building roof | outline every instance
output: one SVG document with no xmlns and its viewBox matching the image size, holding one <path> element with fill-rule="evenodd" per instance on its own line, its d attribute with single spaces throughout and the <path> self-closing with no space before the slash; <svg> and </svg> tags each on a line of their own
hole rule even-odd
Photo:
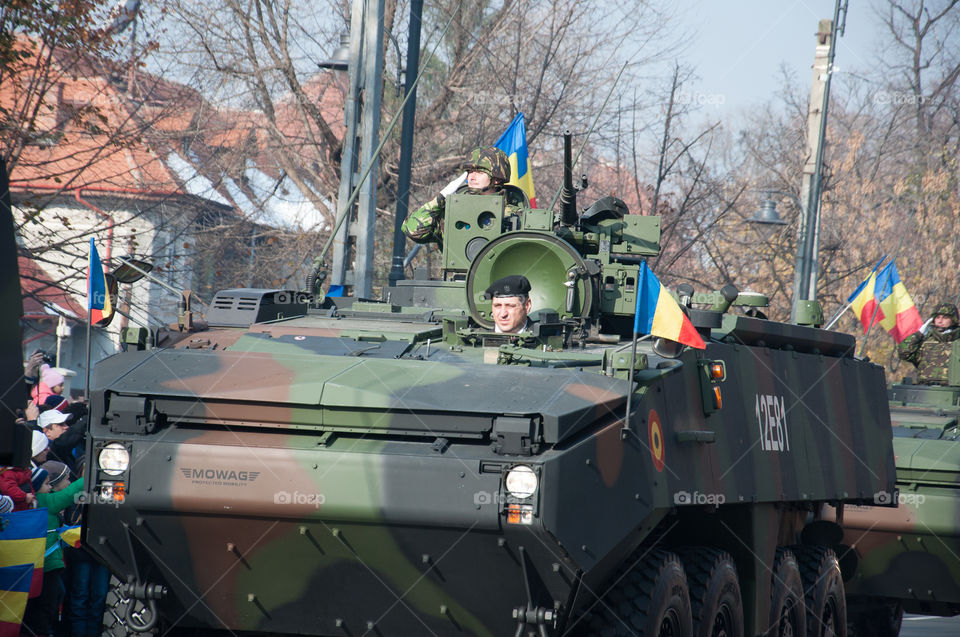
<svg viewBox="0 0 960 637">
<path fill-rule="evenodd" d="M 28 257 L 20 255 L 18 259 L 18 265 L 22 297 L 24 317 L 28 319 L 33 319 L 63 316 L 69 319 L 84 321 L 86 314 L 82 304 L 71 294 L 63 290 L 38 263 Z"/>
</svg>

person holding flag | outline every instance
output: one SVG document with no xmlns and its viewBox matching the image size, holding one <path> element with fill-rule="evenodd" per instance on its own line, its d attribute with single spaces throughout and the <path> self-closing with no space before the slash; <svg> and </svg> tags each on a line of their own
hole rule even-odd
<svg viewBox="0 0 960 637">
<path fill-rule="evenodd" d="M 904 339 L 898 346 L 898 354 L 901 359 L 911 363 L 917 368 L 917 383 L 922 384 L 945 384 L 948 380 L 948 365 L 953 342 L 960 339 L 960 317 L 957 306 L 948 300 L 940 303 L 935 309 L 930 318 L 920 329 Z"/>
</svg>

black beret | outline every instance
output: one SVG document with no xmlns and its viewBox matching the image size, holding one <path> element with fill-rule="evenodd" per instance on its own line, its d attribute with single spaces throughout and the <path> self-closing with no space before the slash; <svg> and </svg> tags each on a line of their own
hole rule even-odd
<svg viewBox="0 0 960 637">
<path fill-rule="evenodd" d="M 485 291 L 484 298 L 491 299 L 495 297 L 510 296 L 525 296 L 530 292 L 531 288 L 530 283 L 526 277 L 521 275 L 511 275 L 494 281 Z"/>
</svg>

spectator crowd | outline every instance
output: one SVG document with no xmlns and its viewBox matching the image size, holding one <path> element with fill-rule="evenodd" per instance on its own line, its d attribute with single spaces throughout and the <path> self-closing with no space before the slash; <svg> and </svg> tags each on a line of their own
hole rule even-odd
<svg viewBox="0 0 960 637">
<path fill-rule="evenodd" d="M 79 525 L 81 512 L 80 498 L 84 485 L 84 449 L 87 426 L 87 407 L 85 402 L 64 396 L 65 377 L 46 362 L 43 352 L 34 352 L 25 365 L 25 379 L 29 389 L 29 398 L 17 422 L 31 430 L 31 460 L 23 466 L 0 467 L 0 513 L 10 513 L 44 507 L 47 511 L 47 530 L 42 589 L 39 595 L 28 600 L 21 627 L 21 637 L 99 637 L 110 573 L 81 547 L 70 546 L 60 540 L 63 528 Z"/>
</svg>

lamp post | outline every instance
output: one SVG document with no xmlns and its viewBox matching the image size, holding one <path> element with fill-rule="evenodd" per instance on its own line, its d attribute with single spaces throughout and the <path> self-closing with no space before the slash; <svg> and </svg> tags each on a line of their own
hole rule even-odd
<svg viewBox="0 0 960 637">
<path fill-rule="evenodd" d="M 793 293 L 791 305 L 791 322 L 796 323 L 799 300 L 815 300 L 818 275 L 820 208 L 822 189 L 822 169 L 830 88 L 837 36 L 843 33 L 846 16 L 846 0 L 836 0 L 833 20 L 820 20 L 814 64 L 814 73 L 807 119 L 807 146 L 801 186 L 802 200 L 789 193 L 769 191 L 790 196 L 802 211 L 798 237 Z M 844 23 L 837 27 L 841 12 L 841 3 Z M 776 205 L 771 201 L 774 214 Z M 750 220 L 758 220 L 759 214 Z"/>
</svg>

